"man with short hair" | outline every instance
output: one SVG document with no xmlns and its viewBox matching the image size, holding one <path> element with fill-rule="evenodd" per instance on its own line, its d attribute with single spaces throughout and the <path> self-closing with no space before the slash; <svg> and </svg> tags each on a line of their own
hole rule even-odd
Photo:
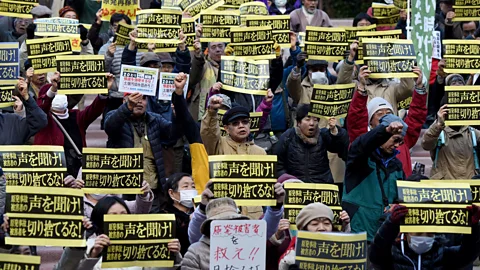
<svg viewBox="0 0 480 270">
<path fill-rule="evenodd" d="M 302 32 L 306 32 L 306 26 L 328 27 L 332 27 L 333 25 L 328 15 L 323 11 L 318 8 L 319 0 L 302 0 L 302 7 L 295 10 L 290 14 L 290 30 L 296 33 Z"/>
</svg>

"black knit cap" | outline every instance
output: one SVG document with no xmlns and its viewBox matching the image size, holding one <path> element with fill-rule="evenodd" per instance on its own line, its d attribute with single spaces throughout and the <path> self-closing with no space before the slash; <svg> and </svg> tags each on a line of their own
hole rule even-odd
<svg viewBox="0 0 480 270">
<path fill-rule="evenodd" d="M 236 119 L 241 118 L 250 118 L 249 111 L 248 109 L 242 106 L 236 106 L 229 110 L 223 115 L 222 122 L 225 126 L 226 125 L 229 123 L 230 123 Z"/>
<path fill-rule="evenodd" d="M 299 104 L 296 111 L 296 121 L 299 122 L 308 115 L 309 109 L 310 109 L 310 105 L 308 104 Z"/>
</svg>

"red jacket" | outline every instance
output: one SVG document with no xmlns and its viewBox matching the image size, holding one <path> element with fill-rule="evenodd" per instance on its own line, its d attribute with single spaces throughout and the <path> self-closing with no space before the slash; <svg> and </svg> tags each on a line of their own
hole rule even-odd
<svg viewBox="0 0 480 270">
<path fill-rule="evenodd" d="M 41 88 L 37 102 L 38 106 L 47 114 L 48 125 L 37 133 L 34 138 L 34 145 L 53 145 L 64 146 L 64 134 L 53 119 L 50 110 L 53 99 L 47 96 L 47 92 L 50 88 L 52 84 L 47 84 Z M 107 100 L 106 98 L 102 99 L 97 96 L 93 103 L 81 111 L 75 109 L 69 110 L 69 115 L 76 114 L 77 123 L 82 139 L 83 147 L 86 147 L 86 131 L 90 124 L 98 118 L 103 113 Z"/>
<path fill-rule="evenodd" d="M 422 95 L 417 93 L 416 91 L 413 91 L 413 95 L 407 117 L 404 120 L 408 127 L 406 135 L 404 138 L 404 144 L 399 147 L 400 154 L 396 156 L 402 163 L 404 172 L 407 178 L 412 174 L 412 167 L 410 154 L 410 150 L 416 143 L 420 135 L 421 129 L 427 117 L 427 108 L 426 106 L 427 94 Z M 368 117 L 367 104 L 368 96 L 364 96 L 355 91 L 354 95 L 349 108 L 347 120 L 348 133 L 351 143 L 358 137 L 368 132 Z"/>
</svg>

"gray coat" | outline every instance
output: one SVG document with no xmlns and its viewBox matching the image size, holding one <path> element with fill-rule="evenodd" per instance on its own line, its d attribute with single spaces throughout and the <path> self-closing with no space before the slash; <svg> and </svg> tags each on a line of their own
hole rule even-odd
<svg viewBox="0 0 480 270">
<path fill-rule="evenodd" d="M 290 30 L 296 33 L 301 32 L 306 32 L 306 26 L 327 27 L 333 27 L 332 23 L 328 15 L 323 11 L 318 9 L 316 10 L 311 23 L 309 25 L 307 19 L 302 10 L 302 7 L 293 11 L 290 15 Z"/>
<path fill-rule="evenodd" d="M 191 245 L 186 253 L 181 265 L 182 270 L 210 270 L 210 237 L 202 236 L 199 241 Z"/>
<path fill-rule="evenodd" d="M 27 117 L 23 118 L 15 114 L 0 114 L 0 145 L 22 145 L 26 143 L 28 139 L 42 129 L 47 126 L 48 123 L 46 114 L 38 106 L 33 98 L 29 98 L 28 100 L 23 102 Z"/>
</svg>

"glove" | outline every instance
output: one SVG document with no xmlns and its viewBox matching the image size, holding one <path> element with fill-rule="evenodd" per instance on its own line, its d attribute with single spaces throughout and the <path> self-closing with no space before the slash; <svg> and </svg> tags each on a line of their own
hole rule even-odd
<svg viewBox="0 0 480 270">
<path fill-rule="evenodd" d="M 306 60 L 308 56 L 306 52 L 301 52 L 297 57 L 297 68 L 301 69 L 305 64 Z"/>
<path fill-rule="evenodd" d="M 233 55 L 234 53 L 234 48 L 229 44 L 228 44 L 225 49 L 224 52 L 225 50 L 225 55 L 228 56 Z"/>
<path fill-rule="evenodd" d="M 472 225 L 477 225 L 479 223 L 480 219 L 480 208 L 476 205 L 470 205 L 472 206 L 468 206 L 467 209 L 470 213 L 471 215 L 471 219 Z"/>
<path fill-rule="evenodd" d="M 33 23 L 32 23 L 28 25 L 26 30 L 27 34 L 27 39 L 34 39 L 35 35 L 36 25 Z"/>
<path fill-rule="evenodd" d="M 275 41 L 274 47 L 273 47 L 277 58 L 281 56 L 282 47 L 281 49 L 280 45 L 276 42 Z"/>
<path fill-rule="evenodd" d="M 83 41 L 87 40 L 88 31 L 83 25 L 79 25 L 78 28 L 79 28 L 80 36 L 81 40 Z"/>
<path fill-rule="evenodd" d="M 395 224 L 400 224 L 400 223 L 404 218 L 408 212 L 408 210 L 406 206 L 400 205 L 394 205 L 391 210 L 390 221 Z"/>
</svg>

